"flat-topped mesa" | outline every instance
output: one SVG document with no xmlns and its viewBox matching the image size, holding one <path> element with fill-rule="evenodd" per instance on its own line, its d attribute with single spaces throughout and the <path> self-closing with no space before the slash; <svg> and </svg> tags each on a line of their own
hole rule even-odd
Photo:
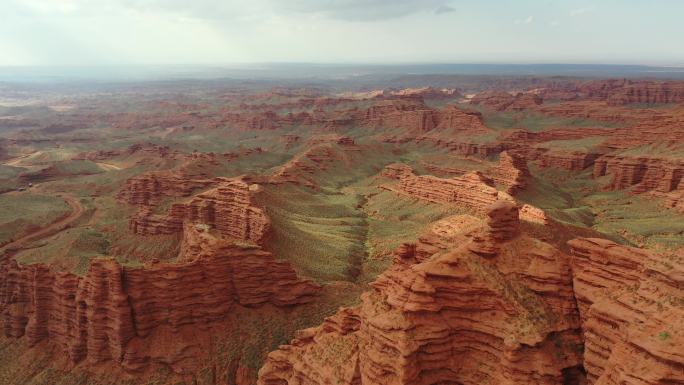
<svg viewBox="0 0 684 385">
<path fill-rule="evenodd" d="M 439 130 L 446 130 L 448 129 L 460 131 L 474 132 L 487 132 L 490 130 L 484 125 L 482 115 L 480 112 L 470 111 L 465 111 L 453 105 L 449 105 L 440 110 L 437 111 L 436 118 L 436 128 Z"/>
<path fill-rule="evenodd" d="M 435 115 L 435 111 L 424 104 L 421 100 L 405 99 L 392 99 L 379 102 L 365 110 L 362 123 L 365 126 L 375 128 L 390 128 L 401 127 L 411 130 L 424 131 L 428 131 L 436 127 Z"/>
<path fill-rule="evenodd" d="M 317 327 L 300 331 L 292 342 L 269 354 L 265 364 L 259 372 L 258 385 L 334 384 L 349 385 L 410 385 L 459 384 L 470 385 L 520 384 L 555 385 L 581 379 L 581 342 L 578 331 L 579 319 L 572 291 L 572 281 L 567 256 L 548 244 L 522 236 L 510 240 L 495 259 L 484 259 L 468 250 L 467 239 L 459 238 L 458 231 L 447 231 L 441 226 L 415 244 L 405 244 L 395 253 L 395 263 L 371 285 L 372 289 L 361 296 L 361 304 L 353 308 L 344 308 Z M 471 232 L 469 221 L 452 222 L 450 228 Z"/>
<path fill-rule="evenodd" d="M 659 384 L 684 384 L 684 307 L 682 301 L 684 297 L 684 265 L 681 257 L 664 255 L 640 249 L 619 245 L 604 239 L 578 238 L 567 243 L 571 248 L 575 295 L 579 306 L 584 344 L 584 366 L 589 384 L 613 385 L 626 384 L 654 385 Z"/>
<path fill-rule="evenodd" d="M 472 111 L 465 111 L 455 106 L 447 106 L 439 110 L 427 106 L 419 99 L 391 99 L 380 102 L 366 109 L 359 123 L 364 126 L 375 128 L 405 128 L 408 133 L 417 133 L 435 130 L 442 131 L 447 130 L 473 132 L 490 132 L 483 123 L 481 113 Z"/>
<path fill-rule="evenodd" d="M 488 208 L 487 217 L 487 226 L 483 232 L 475 235 L 469 249 L 475 253 L 482 256 L 491 257 L 497 254 L 501 243 L 512 240 L 520 234 L 520 218 L 519 209 L 515 203 L 507 200 L 499 200 Z"/>
<path fill-rule="evenodd" d="M 505 151 L 500 154 L 499 163 L 497 166 L 489 170 L 487 174 L 492 176 L 495 182 L 498 184 L 506 187 L 506 192 L 510 194 L 514 194 L 526 188 L 527 184 L 527 180 L 530 176 L 530 172 L 528 168 L 526 159 L 521 155 Z"/>
<path fill-rule="evenodd" d="M 270 220 L 262 209 L 253 205 L 251 198 L 255 185 L 251 185 L 240 179 L 230 179 L 218 178 L 216 187 L 193 197 L 188 202 L 172 204 L 166 215 L 156 215 L 147 210 L 142 210 L 130 220 L 130 227 L 133 232 L 140 235 L 169 234 L 182 232 L 184 222 L 206 225 L 215 230 L 223 236 L 235 239 L 249 241 L 260 245 L 270 230 Z"/>
<path fill-rule="evenodd" d="M 405 194 L 432 202 L 437 203 L 445 203 L 457 205 L 474 211 L 481 212 L 498 199 L 498 192 L 494 186 L 494 182 L 480 172 L 476 171 L 460 176 L 446 179 L 428 175 L 417 176 L 413 174 L 405 175 L 399 181 L 398 191 Z"/>
<path fill-rule="evenodd" d="M 289 263 L 277 261 L 273 255 L 258 248 L 202 238 L 212 238 L 208 234 L 194 235 L 192 227 L 186 232 L 189 238 L 199 240 L 201 244 L 184 245 L 184 255 L 177 264 L 158 263 L 137 267 L 123 267 L 112 259 L 92 259 L 85 277 L 63 272 L 56 273 L 43 264 L 19 265 L 13 259 L 0 265 L 0 311 L 5 336 L 16 338 L 24 337 L 31 346 L 43 341 L 50 341 L 73 363 L 86 362 L 90 364 L 112 362 L 126 371 L 139 374 L 155 362 L 163 362 L 178 372 L 192 369 L 190 362 L 197 359 L 207 347 L 196 339 L 198 329 L 205 329 L 228 318 L 238 305 L 252 307 L 267 303 L 279 306 L 291 306 L 311 301 L 319 290 L 318 286 L 309 281 L 299 279 Z M 167 349 L 168 338 L 172 338 L 178 350 Z"/>
</svg>

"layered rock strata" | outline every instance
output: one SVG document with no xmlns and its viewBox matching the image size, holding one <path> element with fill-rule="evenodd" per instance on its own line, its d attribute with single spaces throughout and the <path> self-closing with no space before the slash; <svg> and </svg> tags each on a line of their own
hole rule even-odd
<svg viewBox="0 0 684 385">
<path fill-rule="evenodd" d="M 394 191 L 432 202 L 458 205 L 475 211 L 482 212 L 498 199 L 498 192 L 494 186 L 493 181 L 479 172 L 473 172 L 453 178 L 440 178 L 428 175 L 416 176 L 408 166 L 395 165 L 390 166 L 383 171 L 383 175 L 392 176 L 400 182 Z"/>
<path fill-rule="evenodd" d="M 542 167 L 549 167 L 561 169 L 569 171 L 581 171 L 593 165 L 596 160 L 601 156 L 601 154 L 578 151 L 572 151 L 568 152 L 564 151 L 546 151 L 538 156 L 538 164 Z"/>
<path fill-rule="evenodd" d="M 542 97 L 534 93 L 521 93 L 521 92 L 514 94 L 502 91 L 488 91 L 476 95 L 470 99 L 470 104 L 488 107 L 498 111 L 521 111 L 531 109 L 544 103 Z"/>
<path fill-rule="evenodd" d="M 524 190 L 527 185 L 527 180 L 530 176 L 530 172 L 527 165 L 525 158 L 517 154 L 505 151 L 500 154 L 498 166 L 490 170 L 488 173 L 494 180 L 498 184 L 506 187 L 506 192 L 510 194 L 514 194 L 522 190 Z"/>
<path fill-rule="evenodd" d="M 479 255 L 488 257 L 495 256 L 498 252 L 498 245 L 505 241 L 512 239 L 519 235 L 520 219 L 519 209 L 514 202 L 503 200 L 499 200 L 488 209 L 487 216 L 487 225 L 484 232 L 474 236 L 470 248 L 471 251 Z"/>
<path fill-rule="evenodd" d="M 611 385 L 662 384 L 680 384 L 684 382 L 684 268 L 681 258 L 657 254 L 643 250 L 619 245 L 604 239 L 579 238 L 569 242 L 571 249 L 575 293 L 580 311 L 584 344 L 584 366 L 589 384 Z"/>
<path fill-rule="evenodd" d="M 568 257 L 548 244 L 518 234 L 513 223 L 501 224 L 495 220 L 489 227 L 513 231 L 494 231 L 504 238 L 496 255 L 486 259 L 471 252 L 467 235 L 440 238 L 447 245 L 432 241 L 427 244 L 403 245 L 397 253 L 394 264 L 372 284 L 372 290 L 362 295 L 362 303 L 356 307 L 342 309 L 318 327 L 300 331 L 292 342 L 271 353 L 259 373 L 258 385 L 317 384 L 393 385 L 400 384 L 424 385 L 431 384 L 551 384 L 570 383 L 581 379 L 581 345 L 578 313 L 574 302 Z M 440 239 L 434 233 L 429 239 Z"/>
<path fill-rule="evenodd" d="M 5 336 L 17 338 L 25 337 L 30 346 L 45 340 L 57 346 L 74 363 L 85 361 L 92 364 L 112 362 L 131 372 L 140 372 L 153 362 L 164 362 L 182 367 L 185 361 L 193 359 L 185 349 L 165 355 L 163 348 L 154 349 L 154 343 L 165 344 L 152 337 L 159 328 L 171 334 L 166 337 L 171 338 L 184 327 L 205 328 L 226 318 L 237 305 L 254 306 L 270 303 L 280 307 L 310 302 L 319 288 L 313 283 L 298 279 L 294 271 L 287 262 L 276 261 L 273 255 L 256 247 L 246 247 L 216 239 L 192 225 L 186 230 L 184 253 L 179 264 L 156 263 L 137 268 L 122 266 L 113 259 L 92 259 L 85 277 L 63 272 L 55 273 L 43 264 L 21 265 L 12 260 L 4 263 L 0 269 L 0 310 Z"/>
<path fill-rule="evenodd" d="M 206 188 L 212 185 L 215 181 L 208 179 L 204 179 L 200 180 L 188 178 L 178 174 L 168 171 L 162 172 L 151 172 L 142 174 L 134 177 L 127 180 L 117 196 L 120 201 L 133 205 L 144 207 L 151 207 L 157 205 L 167 198 L 172 198 L 189 197 L 198 189 Z"/>
<path fill-rule="evenodd" d="M 195 196 L 185 203 L 173 203 L 165 215 L 155 215 L 148 209 L 143 209 L 130 220 L 130 227 L 133 232 L 140 235 L 169 234 L 182 232 L 184 222 L 205 225 L 215 230 L 222 236 L 248 241 L 259 244 L 265 239 L 270 227 L 270 221 L 262 209 L 253 205 L 251 198 L 255 186 L 238 179 L 224 179 L 218 178 L 216 187 Z"/>
<path fill-rule="evenodd" d="M 647 156 L 637 157 L 613 155 L 606 155 L 596 160 L 594 168 L 594 176 L 599 177 L 610 175 L 612 179 L 608 186 L 609 189 L 616 190 L 624 189 L 633 187 L 635 192 L 655 191 L 665 193 L 678 190 L 684 176 L 684 161 L 671 159 L 672 160 Z"/>
</svg>

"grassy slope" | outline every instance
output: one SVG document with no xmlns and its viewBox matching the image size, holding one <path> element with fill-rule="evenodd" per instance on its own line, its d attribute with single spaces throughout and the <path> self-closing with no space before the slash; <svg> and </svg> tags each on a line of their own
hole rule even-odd
<svg viewBox="0 0 684 385">
<path fill-rule="evenodd" d="M 27 234 L 32 228 L 36 228 L 48 223 L 52 222 L 69 211 L 69 207 L 63 199 L 55 196 L 35 194 L 27 191 L 22 193 L 0 194 L 0 244 L 4 244 Z"/>
<path fill-rule="evenodd" d="M 502 112 L 483 107 L 469 105 L 465 105 L 464 108 L 476 110 L 482 113 L 484 123 L 490 128 L 496 130 L 502 130 L 522 128 L 532 132 L 539 132 L 560 127 L 584 127 L 607 128 L 612 128 L 614 125 L 604 122 L 589 119 L 569 118 L 544 115 L 539 113 L 526 111 L 516 112 Z"/>
<path fill-rule="evenodd" d="M 609 238 L 625 243 L 657 249 L 669 250 L 684 247 L 684 216 L 674 210 L 663 208 L 658 199 L 631 194 L 627 191 L 602 191 L 601 186 L 605 181 L 601 179 L 593 179 L 590 170 L 577 174 L 551 169 L 542 170 L 531 167 L 535 179 L 529 188 L 518 196 L 522 200 L 544 209 L 552 218 L 572 225 L 594 229 Z"/>
</svg>

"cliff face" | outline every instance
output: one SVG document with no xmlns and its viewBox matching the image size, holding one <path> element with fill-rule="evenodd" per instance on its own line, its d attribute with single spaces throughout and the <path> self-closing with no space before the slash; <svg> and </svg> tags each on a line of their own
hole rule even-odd
<svg viewBox="0 0 684 385">
<path fill-rule="evenodd" d="M 457 177 L 445 179 L 427 175 L 416 176 L 408 165 L 390 165 L 382 174 L 386 176 L 392 176 L 400 181 L 396 192 L 405 194 L 436 203 L 445 203 L 454 204 L 481 212 L 498 199 L 498 192 L 493 185 L 493 181 L 479 172 L 473 172 Z"/>
<path fill-rule="evenodd" d="M 551 246 L 520 233 L 517 210 L 512 203 L 501 201 L 491 207 L 485 228 L 475 217 L 457 216 L 441 221 L 415 243 L 404 244 L 395 251 L 394 264 L 371 285 L 373 289 L 363 295 L 360 306 L 341 309 L 320 326 L 299 331 L 292 342 L 271 353 L 259 373 L 259 385 L 312 384 L 576 384 L 619 385 L 678 384 L 684 382 L 684 355 L 681 348 L 684 338 L 684 266 L 681 255 L 662 255 L 616 244 L 608 240 L 581 238 L 570 241 L 571 256 L 565 255 Z"/>
<path fill-rule="evenodd" d="M 498 166 L 490 170 L 487 174 L 491 175 L 495 182 L 506 187 L 506 192 L 510 194 L 514 194 L 522 190 L 524 190 L 527 185 L 527 178 L 531 176 L 525 158 L 517 154 L 516 154 L 505 151 L 500 154 Z"/>
<path fill-rule="evenodd" d="M 373 289 L 362 296 L 362 302 L 358 307 L 342 309 L 319 327 L 300 331 L 292 342 L 271 353 L 259 373 L 259 385 L 306 384 L 514 384 L 548 384 L 571 383 L 581 377 L 581 345 L 578 313 L 574 303 L 569 265 L 566 256 L 549 245 L 519 234 L 515 223 L 498 221 L 504 217 L 494 214 L 486 228 L 472 231 L 473 219 L 456 221 L 450 226 L 440 226 L 415 244 L 404 245 L 397 251 L 394 264 L 371 285 Z M 470 251 L 471 232 L 496 239 L 499 251 L 485 258 Z M 505 205 L 494 209 L 517 215 L 514 205 Z"/>
<path fill-rule="evenodd" d="M 680 258 L 664 256 L 638 249 L 618 245 L 607 240 L 579 238 L 569 242 L 572 252 L 572 265 L 575 291 L 581 317 L 584 342 L 584 366 L 590 383 L 603 385 L 632 384 L 675 384 L 684 383 L 684 302 L 684 266 Z"/>
<path fill-rule="evenodd" d="M 475 95 L 470 101 L 471 104 L 485 106 L 498 111 L 521 111 L 531 109 L 542 104 L 543 100 L 541 96 L 533 93 L 521 93 L 513 94 L 501 91 L 488 91 Z"/>
<path fill-rule="evenodd" d="M 612 79 L 608 80 L 599 80 L 570 84 L 561 84 L 543 89 L 541 93 L 546 97 L 554 99 L 569 100 L 584 99 L 596 101 L 605 101 L 610 105 L 621 105 L 635 103 L 646 103 L 650 104 L 661 103 L 680 103 L 684 101 L 684 82 L 675 81 L 638 80 L 622 79 Z"/>
<path fill-rule="evenodd" d="M 252 205 L 250 185 L 242 180 L 234 179 L 219 179 L 213 182 L 218 186 L 214 188 L 192 197 L 187 203 L 173 203 L 165 215 L 154 215 L 148 207 L 143 207 L 139 213 L 130 220 L 130 227 L 133 232 L 140 235 L 165 234 L 172 234 L 182 231 L 184 222 L 206 225 L 224 236 L 260 244 L 269 231 L 270 221 L 262 209 Z"/>
<path fill-rule="evenodd" d="M 599 177 L 609 175 L 613 177 L 608 187 L 611 189 L 616 190 L 634 187 L 634 192 L 656 191 L 662 193 L 670 192 L 678 189 L 684 175 L 684 162 L 647 156 L 639 157 L 607 155 L 597 159 L 594 168 L 594 176 Z"/>
<path fill-rule="evenodd" d="M 73 363 L 84 361 L 91 363 L 112 362 L 131 372 L 141 372 L 153 361 L 182 367 L 190 352 L 164 352 L 163 341 L 152 342 L 145 339 L 162 328 L 173 338 L 185 326 L 205 328 L 227 317 L 236 305 L 253 306 L 269 303 L 279 306 L 288 306 L 309 302 L 318 290 L 316 284 L 298 279 L 288 263 L 276 261 L 273 255 L 255 247 L 243 247 L 214 238 L 191 225 L 186 228 L 182 261 L 176 264 L 153 264 L 138 268 L 122 266 L 112 259 L 93 259 L 86 275 L 82 277 L 67 273 L 54 273 L 46 265 L 19 265 L 14 260 L 5 262 L 0 270 L 0 305 L 5 336 L 19 338 L 25 336 L 30 346 L 46 340 L 61 348 Z"/>
<path fill-rule="evenodd" d="M 150 172 L 128 179 L 123 187 L 117 196 L 120 201 L 133 205 L 140 206 L 156 206 L 165 198 L 189 197 L 194 190 L 210 186 L 214 182 L 211 180 L 199 180 L 188 178 L 169 172 Z"/>
<path fill-rule="evenodd" d="M 597 153 L 590 153 L 578 151 L 568 152 L 557 152 L 543 152 L 538 157 L 538 162 L 541 167 L 550 167 L 557 168 L 569 171 L 581 171 L 593 165 L 596 160 L 601 155 Z"/>
</svg>

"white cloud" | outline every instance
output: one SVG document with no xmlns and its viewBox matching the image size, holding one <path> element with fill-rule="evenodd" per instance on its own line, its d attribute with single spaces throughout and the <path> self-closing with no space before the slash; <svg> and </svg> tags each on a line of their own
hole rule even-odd
<svg viewBox="0 0 684 385">
<path fill-rule="evenodd" d="M 590 12 L 594 10 L 596 8 L 593 6 L 588 6 L 590 7 L 586 7 L 574 9 L 570 11 L 570 16 L 574 17 L 575 16 L 579 16 Z"/>
<path fill-rule="evenodd" d="M 530 24 L 534 22 L 534 17 L 535 16 L 531 15 L 524 19 L 517 19 L 515 20 L 515 24 Z"/>
</svg>

